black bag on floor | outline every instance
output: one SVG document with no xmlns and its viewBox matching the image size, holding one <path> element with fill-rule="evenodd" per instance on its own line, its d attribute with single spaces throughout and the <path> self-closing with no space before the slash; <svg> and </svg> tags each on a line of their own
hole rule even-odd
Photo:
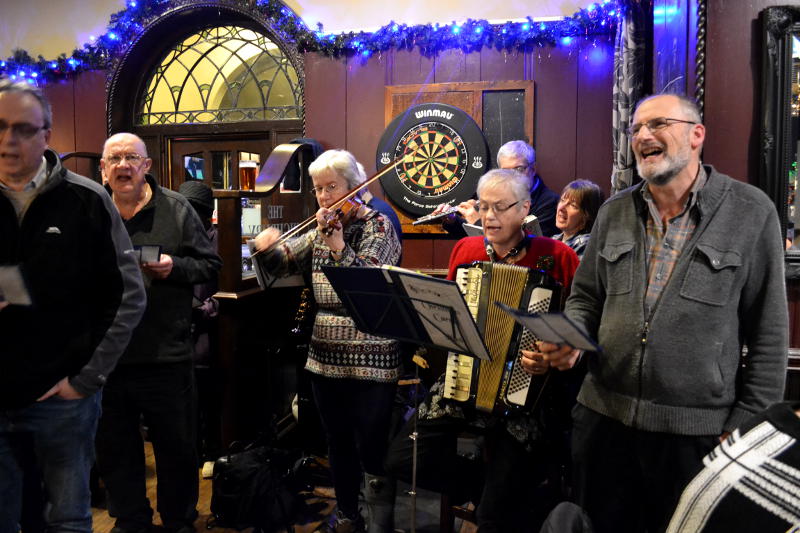
<svg viewBox="0 0 800 533">
<path fill-rule="evenodd" d="M 298 512 L 300 501 L 293 484 L 292 473 L 296 458 L 292 452 L 261 446 L 220 457 L 215 463 L 212 481 L 212 494 L 210 508 L 212 516 L 206 526 L 230 528 L 241 530 L 253 526 L 257 532 L 269 533 L 283 529 L 293 531 L 292 523 Z"/>
</svg>

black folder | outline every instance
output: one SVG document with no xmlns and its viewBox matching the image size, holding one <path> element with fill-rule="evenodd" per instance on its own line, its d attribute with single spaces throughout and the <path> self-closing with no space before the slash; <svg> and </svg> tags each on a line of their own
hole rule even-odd
<svg viewBox="0 0 800 533">
<path fill-rule="evenodd" d="M 513 317 L 517 322 L 530 331 L 538 338 L 551 344 L 568 345 L 574 348 L 586 351 L 601 352 L 601 348 L 586 332 L 581 326 L 562 313 L 529 313 L 521 311 L 499 302 L 494 302 L 499 308 Z"/>
</svg>

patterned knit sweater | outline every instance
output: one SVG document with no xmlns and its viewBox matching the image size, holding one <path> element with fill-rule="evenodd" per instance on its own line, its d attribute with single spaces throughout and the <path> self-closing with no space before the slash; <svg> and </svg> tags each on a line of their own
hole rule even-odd
<svg viewBox="0 0 800 533">
<path fill-rule="evenodd" d="M 685 489 L 666 533 L 712 533 L 721 532 L 786 533 L 800 531 L 800 419 L 795 412 L 800 406 L 800 402 L 790 403 L 778 403 L 747 421 L 704 458 L 705 467 Z"/>
<path fill-rule="evenodd" d="M 322 265 L 341 266 L 371 266 L 378 267 L 385 264 L 396 265 L 399 259 L 401 248 L 392 224 L 382 215 L 370 209 L 362 218 L 355 220 L 344 228 L 345 248 L 338 263 L 332 258 L 330 250 L 316 230 L 290 240 L 270 255 L 262 259 L 262 267 L 278 276 L 310 271 L 314 295 L 318 308 L 314 323 L 306 369 L 316 374 L 333 378 L 348 378 L 382 382 L 395 382 L 399 375 L 399 350 L 397 341 L 366 334 L 358 330 L 321 269 Z"/>
</svg>

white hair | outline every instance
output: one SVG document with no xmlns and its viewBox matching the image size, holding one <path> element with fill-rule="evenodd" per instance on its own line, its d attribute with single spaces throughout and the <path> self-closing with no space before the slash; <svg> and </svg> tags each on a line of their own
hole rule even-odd
<svg viewBox="0 0 800 533">
<path fill-rule="evenodd" d="M 530 181 L 527 175 L 511 169 L 495 169 L 488 172 L 481 177 L 477 186 L 477 192 L 479 199 L 484 188 L 496 186 L 500 184 L 507 184 L 510 188 L 514 197 L 518 202 L 530 199 Z"/>
<path fill-rule="evenodd" d="M 366 180 L 366 175 L 363 166 L 357 162 L 354 156 L 349 152 L 345 150 L 328 150 L 321 154 L 317 159 L 313 161 L 309 167 L 309 172 L 312 178 L 317 176 L 326 172 L 332 172 L 341 177 L 347 182 L 349 189 L 353 189 Z"/>
</svg>

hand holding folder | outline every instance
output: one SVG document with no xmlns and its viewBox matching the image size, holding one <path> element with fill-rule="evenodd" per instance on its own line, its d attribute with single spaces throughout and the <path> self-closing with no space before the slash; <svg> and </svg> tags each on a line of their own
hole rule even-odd
<svg viewBox="0 0 800 533">
<path fill-rule="evenodd" d="M 601 352 L 601 348 L 585 331 L 580 325 L 575 323 L 562 313 L 536 313 L 530 314 L 513 308 L 498 302 L 494 302 L 500 309 L 512 316 L 515 320 L 541 340 L 556 345 L 566 345 L 579 350 Z"/>
</svg>

